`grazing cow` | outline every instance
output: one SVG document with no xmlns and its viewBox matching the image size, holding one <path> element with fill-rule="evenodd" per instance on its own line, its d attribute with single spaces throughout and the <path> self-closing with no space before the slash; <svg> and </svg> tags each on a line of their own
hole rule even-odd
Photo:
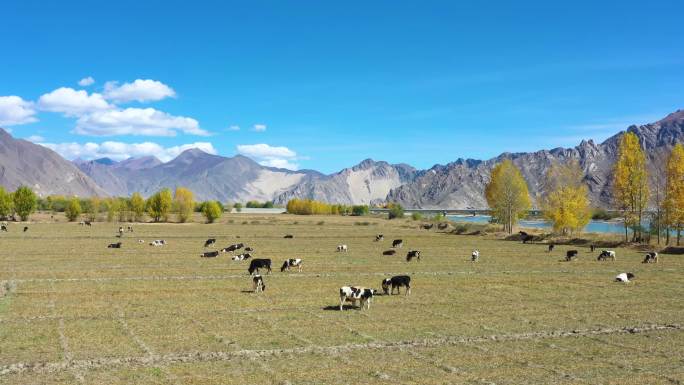
<svg viewBox="0 0 684 385">
<path fill-rule="evenodd" d="M 108 248 L 121 248 L 122 244 L 122 242 L 116 242 L 118 243 L 113 243 L 108 245 Z"/>
<path fill-rule="evenodd" d="M 264 291 L 266 286 L 265 286 L 263 278 L 261 275 L 257 274 L 252 278 L 253 284 L 253 289 L 255 293 L 262 292 Z"/>
<path fill-rule="evenodd" d="M 344 286 L 339 289 L 340 297 L 340 309 L 342 312 L 344 302 L 348 301 L 352 303 L 353 306 L 355 306 L 358 301 L 361 309 L 365 306 L 369 310 L 371 301 L 375 293 L 374 289 L 363 288 L 363 287 Z"/>
<path fill-rule="evenodd" d="M 212 251 L 210 252 L 205 252 L 201 254 L 200 253 L 200 257 L 207 258 L 213 258 L 218 256 L 219 254 L 219 252 L 217 251 Z"/>
<path fill-rule="evenodd" d="M 235 261 L 239 261 L 246 260 L 252 258 L 251 254 L 247 253 L 243 253 L 245 254 L 240 254 L 232 257 L 232 260 Z"/>
<path fill-rule="evenodd" d="M 596 246 L 593 244 L 591 244 L 590 247 L 590 251 L 593 253 L 595 250 Z"/>
<path fill-rule="evenodd" d="M 29 228 L 26 226 L 23 228 L 23 232 L 27 232 Z"/>
<path fill-rule="evenodd" d="M 646 253 L 645 258 L 642 263 L 657 263 L 658 261 L 658 253 L 656 252 L 648 252 L 650 253 Z"/>
<path fill-rule="evenodd" d="M 204 246 L 205 248 L 212 245 L 216 243 L 216 239 L 214 238 L 210 238 L 206 240 Z"/>
<path fill-rule="evenodd" d="M 141 244 L 145 243 L 145 241 L 141 239 L 140 240 L 139 238 L 138 243 Z"/>
<path fill-rule="evenodd" d="M 383 252 L 383 255 L 388 256 L 394 255 L 396 254 L 396 250 L 387 250 Z"/>
<path fill-rule="evenodd" d="M 286 239 L 293 239 L 294 237 L 293 235 L 289 234 L 288 234 L 283 237 Z"/>
<path fill-rule="evenodd" d="M 471 256 L 471 261 L 475 262 L 479 260 L 479 254 L 480 256 L 479 250 L 475 249 L 477 250 L 473 250 Z"/>
<path fill-rule="evenodd" d="M 399 276 L 395 276 L 391 278 L 384 279 L 382 282 L 382 288 L 385 295 L 389 294 L 390 295 L 394 294 L 395 289 L 397 290 L 397 294 L 400 294 L 400 287 L 405 287 L 405 295 L 410 295 L 411 291 L 410 280 L 411 280 L 410 276 L 403 275 Z"/>
<path fill-rule="evenodd" d="M 348 248 L 346 244 L 342 244 L 337 246 L 337 252 L 347 252 L 348 250 Z"/>
<path fill-rule="evenodd" d="M 608 259 L 610 259 L 613 261 L 615 261 L 616 254 L 615 251 L 609 250 L 602 250 L 597 259 L 599 261 L 604 261 Z"/>
<path fill-rule="evenodd" d="M 265 268 L 270 275 L 271 271 L 271 259 L 252 259 L 252 260 L 248 269 L 249 274 L 252 275 L 255 271 L 258 273 L 260 269 Z"/>
<path fill-rule="evenodd" d="M 298 258 L 294 259 L 289 259 L 285 260 L 281 268 L 281 272 L 285 271 L 286 270 L 290 271 L 290 268 L 297 267 L 298 271 L 301 272 L 302 268 L 302 259 Z"/>
<path fill-rule="evenodd" d="M 400 249 L 403 245 L 403 240 L 401 239 L 395 239 L 392 244 L 393 249 L 394 248 L 399 247 Z"/>
<path fill-rule="evenodd" d="M 555 246 L 554 244 L 549 244 L 548 247 L 548 252 L 552 252 Z"/>
<path fill-rule="evenodd" d="M 520 231 L 519 233 L 521 237 L 522 243 L 525 244 L 528 242 L 532 241 L 534 238 L 533 236 L 523 231 Z"/>
<path fill-rule="evenodd" d="M 8 232 L 8 229 L 6 225 L 0 225 L 0 231 Z"/>
<path fill-rule="evenodd" d="M 376 234 L 375 240 L 376 242 L 384 240 L 384 235 L 382 234 L 378 234 L 377 236 Z"/>
<path fill-rule="evenodd" d="M 443 230 L 447 229 L 449 225 L 447 224 L 449 223 L 442 223 L 438 224 L 438 230 Z"/>
<path fill-rule="evenodd" d="M 161 246 L 166 245 L 166 244 L 165 240 L 155 240 L 150 243 L 151 246 Z"/>
<path fill-rule="evenodd" d="M 118 231 L 119 233 L 120 238 L 122 236 L 124 232 L 124 228 L 123 227 L 119 227 Z"/>
<path fill-rule="evenodd" d="M 577 250 L 570 250 L 566 252 L 566 261 L 571 261 L 576 258 L 577 258 L 578 252 Z"/>
<path fill-rule="evenodd" d="M 246 247 L 245 250 L 247 252 L 252 252 L 255 250 L 251 247 Z"/>
<path fill-rule="evenodd" d="M 434 226 L 434 224 L 426 224 L 422 226 L 423 229 L 428 230 L 432 229 Z"/>
<path fill-rule="evenodd" d="M 227 247 L 228 248 L 221 249 L 221 252 L 231 252 L 231 253 L 244 247 L 244 244 L 242 243 L 237 243 L 239 244 L 234 244 Z"/>
<path fill-rule="evenodd" d="M 416 250 L 411 250 L 407 253 L 406 260 L 408 262 L 410 262 L 413 258 L 417 258 L 420 262 L 420 251 Z"/>
<path fill-rule="evenodd" d="M 615 278 L 615 282 L 620 282 L 629 283 L 630 281 L 635 279 L 635 275 L 632 273 L 628 273 L 622 273 L 618 274 Z"/>
</svg>

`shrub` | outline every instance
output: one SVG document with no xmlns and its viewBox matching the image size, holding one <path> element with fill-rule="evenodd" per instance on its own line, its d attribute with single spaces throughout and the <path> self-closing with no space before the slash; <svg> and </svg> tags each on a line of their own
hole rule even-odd
<svg viewBox="0 0 684 385">
<path fill-rule="evenodd" d="M 411 218 L 415 221 L 423 220 L 422 219 L 423 217 L 421 213 L 418 212 L 414 212 L 411 214 Z"/>
<path fill-rule="evenodd" d="M 355 216 L 359 216 L 368 215 L 369 211 L 369 207 L 366 205 L 355 205 L 353 206 L 352 207 L 352 215 Z"/>
<path fill-rule="evenodd" d="M 21 186 L 14 192 L 13 197 L 14 209 L 20 217 L 22 221 L 26 221 L 29 217 L 31 213 L 35 211 L 37 204 L 37 199 L 35 194 L 30 188 L 25 186 Z"/>
<path fill-rule="evenodd" d="M 223 211 L 219 202 L 213 201 L 209 201 L 204 203 L 202 212 L 208 223 L 212 223 L 221 216 Z"/>
<path fill-rule="evenodd" d="M 398 204 L 393 204 L 389 210 L 388 215 L 388 219 L 403 218 L 404 216 L 404 210 L 402 206 Z"/>
<path fill-rule="evenodd" d="M 64 212 L 66 216 L 69 221 L 75 221 L 80 215 L 82 211 L 80 203 L 78 198 L 74 197 L 69 202 L 66 207 Z"/>
</svg>

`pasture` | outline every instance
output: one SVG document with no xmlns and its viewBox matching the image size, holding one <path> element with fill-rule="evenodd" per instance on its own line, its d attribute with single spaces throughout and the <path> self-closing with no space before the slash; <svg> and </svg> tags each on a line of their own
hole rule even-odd
<svg viewBox="0 0 684 385">
<path fill-rule="evenodd" d="M 456 235 L 418 229 L 417 222 L 370 218 L 365 226 L 352 217 L 311 217 L 259 214 L 233 214 L 214 224 L 133 224 L 134 231 L 116 239 L 118 224 L 97 222 L 91 228 L 71 223 L 35 223 L 23 234 L 19 224 L 10 224 L 10 231 L 0 235 L 0 384 L 505 384 L 677 384 L 684 381 L 684 258 L 664 254 L 658 264 L 642 264 L 643 253 L 617 248 L 617 261 L 600 262 L 584 247 L 557 246 L 551 254 L 543 244 L 525 245 L 492 237 Z M 380 289 L 381 279 L 400 274 L 411 275 L 412 295 L 375 296 L 370 309 L 339 311 L 339 286 L 356 285 Z M 240 242 L 254 248 L 253 257 L 273 259 L 273 273 L 264 276 L 266 291 L 255 295 L 247 269 L 249 261 L 232 262 L 229 254 L 200 259 L 201 252 L 215 250 Z M 286 258 L 303 258 L 303 270 L 280 273 L 280 266 Z M 617 272 L 634 272 L 638 279 L 628 285 L 611 282 Z M 395 256 L 382 256 L 396 237 L 405 241 Z M 578 261 L 561 262 L 570 248 L 580 249 Z M 421 250 L 421 261 L 404 261 L 409 249 Z M 154 239 L 166 239 L 167 245 L 155 248 L 147 244 Z M 469 262 L 473 248 L 480 251 L 479 263 Z M 205 240 L 217 237 L 217 245 L 204 249 Z M 122 249 L 107 249 L 108 243 L 123 241 Z M 348 252 L 336 252 L 337 244 L 348 244 Z M 375 234 L 384 234 L 384 241 L 374 242 Z"/>
</svg>

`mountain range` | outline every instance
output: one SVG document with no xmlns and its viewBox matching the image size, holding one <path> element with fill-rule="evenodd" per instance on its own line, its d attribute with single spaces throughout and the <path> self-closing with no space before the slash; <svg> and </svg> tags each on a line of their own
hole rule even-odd
<svg viewBox="0 0 684 385">
<path fill-rule="evenodd" d="M 596 206 L 608 207 L 610 203 L 611 173 L 623 131 L 598 144 L 591 140 L 583 141 L 574 148 L 558 148 L 527 153 L 505 153 L 488 160 L 459 159 L 446 165 L 436 165 L 427 170 L 418 170 L 406 164 L 395 164 L 367 159 L 354 166 L 329 175 L 311 170 L 294 171 L 263 166 L 244 156 L 225 157 L 206 153 L 196 149 L 187 150 L 171 161 L 164 163 L 154 157 L 133 158 L 118 162 L 105 158 L 87 161 L 79 159 L 68 161 L 51 150 L 24 140 L 14 138 L 4 130 L 0 129 L 0 185 L 12 190 L 21 185 L 31 186 L 41 196 L 56 194 L 86 196 L 127 196 L 137 191 L 147 197 L 161 188 L 183 186 L 192 190 L 198 200 L 213 199 L 228 202 L 255 200 L 263 201 L 270 200 L 282 205 L 292 198 L 310 198 L 334 203 L 357 204 L 370 204 L 392 201 L 413 208 L 447 208 L 458 209 L 487 207 L 483 192 L 493 166 L 504 159 L 510 159 L 521 169 L 534 199 L 544 191 L 544 176 L 553 162 L 566 162 L 572 159 L 578 160 L 584 172 L 584 181 L 588 186 L 592 203 Z M 684 111 L 679 110 L 654 123 L 626 128 L 638 136 L 648 158 L 651 174 L 655 175 L 656 165 L 662 165 L 675 143 L 684 143 Z"/>
</svg>

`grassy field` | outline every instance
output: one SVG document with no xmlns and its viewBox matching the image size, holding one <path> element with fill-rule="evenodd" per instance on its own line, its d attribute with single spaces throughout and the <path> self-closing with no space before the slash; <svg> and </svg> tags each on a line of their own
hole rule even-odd
<svg viewBox="0 0 684 385">
<path fill-rule="evenodd" d="M 118 224 L 97 223 L 90 228 L 62 222 L 30 224 L 26 234 L 19 231 L 23 225 L 11 224 L 9 233 L 0 233 L 0 384 L 503 384 L 678 384 L 684 381 L 684 258 L 664 255 L 659 264 L 641 264 L 642 254 L 631 249 L 617 249 L 617 262 L 600 262 L 583 247 L 578 262 L 560 262 L 569 246 L 559 246 L 549 255 L 545 245 L 526 245 L 489 236 L 455 235 L 417 229 L 416 222 L 368 218 L 334 217 L 234 214 L 215 224 L 135 224 L 134 233 L 123 236 L 123 249 L 106 249 L 114 241 Z M 218 248 L 241 241 L 255 248 L 254 256 L 274 259 L 274 272 L 265 278 L 267 289 L 263 294 L 253 294 L 246 262 L 232 262 L 226 254 L 214 259 L 198 258 L 209 236 L 218 238 Z M 412 275 L 413 295 L 378 296 L 369 310 L 337 311 L 339 286 L 352 284 L 380 289 L 380 279 L 398 274 Z M 280 273 L 279 266 L 285 258 L 304 258 L 304 272 Z M 396 256 L 381 256 L 394 238 L 404 238 L 405 246 Z M 634 271 L 638 279 L 627 285 L 611 282 L 618 272 Z M 169 245 L 160 248 L 137 243 L 137 239 L 165 239 Z M 407 249 L 422 250 L 422 261 L 404 262 Z M 476 248 L 481 252 L 480 263 L 469 263 L 470 251 Z M 335 253 L 336 244 L 347 243 L 349 253 Z M 372 241 L 377 233 L 385 234 L 385 242 Z M 295 239 L 283 239 L 284 234 L 293 234 Z"/>
</svg>

